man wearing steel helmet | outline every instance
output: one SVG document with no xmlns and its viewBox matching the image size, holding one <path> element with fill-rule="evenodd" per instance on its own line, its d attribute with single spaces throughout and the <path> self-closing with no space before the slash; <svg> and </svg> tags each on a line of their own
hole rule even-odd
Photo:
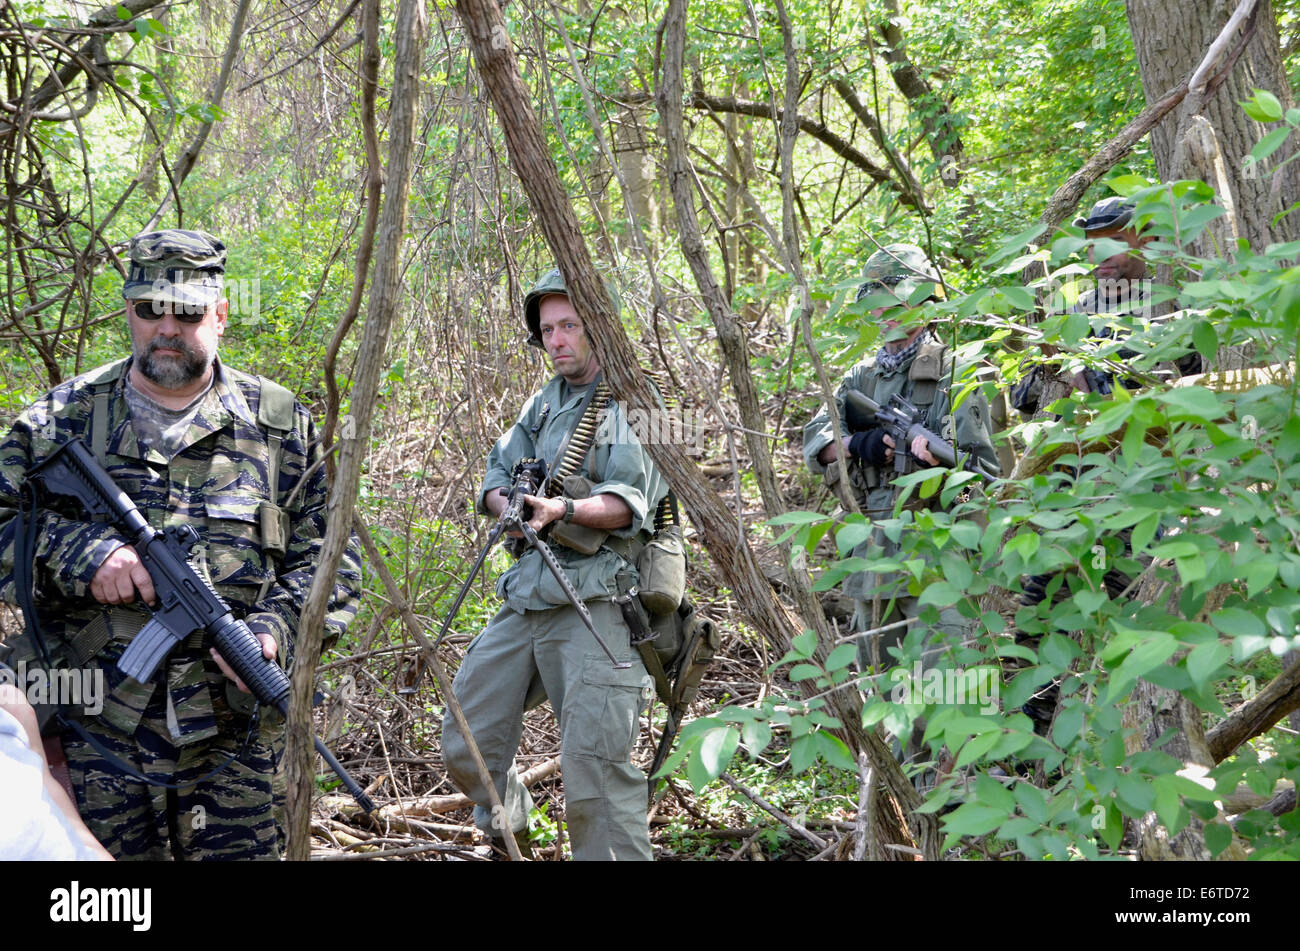
<svg viewBox="0 0 1300 951">
<path fill-rule="evenodd" d="M 895 393 L 919 408 L 925 426 L 974 456 L 989 473 L 1000 470 L 992 442 L 987 401 L 975 390 L 953 412 L 949 388 L 953 368 L 951 352 L 923 324 L 903 329 L 891 314 L 924 287 L 929 291 L 928 299 L 942 299 L 944 288 L 922 249 L 910 244 L 891 244 L 868 258 L 857 299 L 879 304 L 870 311 L 870 317 L 885 324 L 884 345 L 846 373 L 838 389 L 836 404 L 844 437 L 841 445 L 834 442 L 832 425 L 824 410 L 804 428 L 804 458 L 810 469 L 834 484 L 840 472 L 836 459 L 844 452 L 854 494 L 869 521 L 891 519 L 896 499 L 894 453 L 908 450 L 916 467 L 937 465 L 923 437 L 901 451 L 889 434 L 876 427 L 850 434 L 845 412 L 845 393 L 855 389 L 884 406 Z M 853 631 L 867 631 L 902 620 L 916 618 L 922 613 L 917 597 L 907 592 L 905 574 L 858 572 L 844 581 L 843 591 L 854 599 Z M 955 639 L 969 632 L 969 623 L 952 607 L 942 610 L 933 627 L 917 623 L 884 633 L 874 648 L 868 637 L 858 641 L 860 667 L 867 670 L 876 655 L 886 667 L 894 664 L 886 650 L 908 638 L 930 644 L 948 637 Z M 858 558 L 874 549 L 889 557 L 899 552 L 898 546 L 878 528 L 852 552 Z"/>
<path fill-rule="evenodd" d="M 171 229 L 138 235 L 130 241 L 128 273 L 123 288 L 133 355 L 56 386 L 21 414 L 0 447 L 0 595 L 14 603 L 21 484 L 26 471 L 69 440 L 81 439 L 154 527 L 191 526 L 200 538 L 191 558 L 262 643 L 264 655 L 286 665 L 324 536 L 326 488 L 311 416 L 282 386 L 225 367 L 217 353 L 230 308 L 223 295 L 226 248 L 218 238 L 201 231 Z M 153 582 L 134 550 L 110 523 L 92 521 L 84 511 L 46 503 L 34 512 L 34 601 L 45 635 L 20 637 L 7 662 L 91 669 L 105 687 L 101 711 L 64 708 L 46 732 L 61 733 L 78 808 L 93 834 L 117 857 L 155 859 L 278 858 L 274 782 L 284 726 L 275 711 L 254 711 L 250 697 L 199 633 L 175 648 L 150 683 L 141 684 L 119 672 L 115 661 L 148 619 L 139 602 L 157 602 Z M 354 547 L 341 564 L 327 618 L 327 637 L 338 637 L 355 611 L 360 563 Z"/>
<path fill-rule="evenodd" d="M 475 802 L 477 826 L 497 840 L 512 833 L 527 853 L 527 819 L 533 802 L 518 777 L 513 758 L 522 735 L 524 712 L 549 698 L 560 727 L 567 827 L 575 859 L 650 859 L 646 776 L 630 762 L 642 707 L 648 702 L 653 683 L 630 639 L 629 627 L 613 599 L 635 579 L 636 548 L 648 538 L 656 506 L 668 489 L 649 456 L 624 423 L 618 403 L 608 403 L 609 417 L 580 467 L 587 486 L 582 498 L 527 496 L 534 530 L 562 522 L 610 533 L 594 552 L 586 554 L 556 542 L 551 548 L 616 658 L 630 667 L 615 670 L 535 548 L 528 549 L 498 581 L 497 591 L 506 603 L 469 648 L 452 686 L 494 781 L 506 815 L 494 816 L 463 736 L 450 717 L 443 721 L 443 759 L 452 778 Z M 484 515 L 501 516 L 515 466 L 524 459 L 543 459 L 553 470 L 559 450 L 583 414 L 588 395 L 594 393 L 601 369 L 558 269 L 543 276 L 524 298 L 528 343 L 544 348 L 557 374 L 526 402 L 517 420 L 492 448 L 475 508 Z"/>
</svg>

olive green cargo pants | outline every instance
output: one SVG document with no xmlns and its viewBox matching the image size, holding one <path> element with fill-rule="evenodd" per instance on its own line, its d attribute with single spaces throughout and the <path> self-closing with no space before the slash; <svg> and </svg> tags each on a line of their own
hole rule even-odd
<svg viewBox="0 0 1300 951">
<path fill-rule="evenodd" d="M 480 829 L 495 837 L 525 829 L 532 800 L 518 777 L 513 758 L 522 736 L 524 712 L 549 698 L 560 725 L 567 828 L 575 860 L 652 859 L 646 815 L 648 801 L 646 775 L 629 761 L 639 730 L 639 711 L 648 701 L 654 685 L 630 641 L 628 629 L 617 606 L 607 600 L 586 603 L 596 626 L 618 659 L 632 661 L 629 670 L 615 670 L 571 606 L 519 613 L 504 607 L 471 646 L 454 680 L 453 688 L 500 795 L 505 815 L 493 817 L 489 797 L 451 714 L 444 717 L 442 758 L 455 784 L 476 803 L 475 822 Z"/>
</svg>

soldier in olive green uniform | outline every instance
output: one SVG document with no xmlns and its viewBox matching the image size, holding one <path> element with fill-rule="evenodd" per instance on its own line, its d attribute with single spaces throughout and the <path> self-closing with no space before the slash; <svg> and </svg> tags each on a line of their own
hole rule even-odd
<svg viewBox="0 0 1300 951">
<path fill-rule="evenodd" d="M 653 683 L 630 639 L 629 629 L 613 599 L 635 582 L 635 547 L 650 535 L 655 508 L 668 489 L 647 453 L 625 426 L 617 403 L 601 432 L 620 434 L 615 441 L 597 440 L 580 472 L 592 483 L 588 498 L 528 497 L 534 530 L 559 520 L 610 532 L 608 540 L 590 556 L 553 542 L 551 547 L 610 648 L 630 669 L 614 669 L 534 548 L 527 551 L 498 581 L 497 591 L 506 603 L 468 650 L 452 687 L 495 782 L 506 814 L 495 816 L 460 732 L 450 717 L 444 719 L 443 760 L 456 784 L 476 801 L 475 823 L 491 836 L 524 838 L 532 800 L 518 778 L 513 760 L 522 735 L 524 712 L 549 698 L 560 726 L 567 827 L 575 859 L 650 859 L 646 776 L 630 762 L 642 707 L 648 702 Z M 515 465 L 525 458 L 541 458 L 554 467 L 557 450 L 578 419 L 583 398 L 596 383 L 600 368 L 558 270 L 545 275 L 524 299 L 531 344 L 544 346 L 558 374 L 528 400 L 515 424 L 492 448 L 476 508 L 485 515 L 500 516 Z"/>
<path fill-rule="evenodd" d="M 21 414 L 0 448 L 0 595 L 15 604 L 16 515 L 25 471 L 71 439 L 82 439 L 154 528 L 191 524 L 200 538 L 192 560 L 263 644 L 263 654 L 286 665 L 323 540 L 327 491 L 312 419 L 282 386 L 229 369 L 217 357 L 217 344 L 226 327 L 228 303 L 222 296 L 225 246 L 205 232 L 169 230 L 138 235 L 130 244 L 130 270 L 124 289 L 134 356 L 58 385 Z M 276 858 L 279 850 L 272 789 L 284 725 L 274 710 L 252 719 L 253 704 L 199 633 L 175 649 L 149 684 L 124 677 L 114 664 L 148 618 L 136 600 L 155 601 L 153 583 L 126 537 L 73 506 L 50 501 L 36 513 L 34 596 L 44 631 L 44 650 L 27 635 L 18 638 L 8 662 L 44 666 L 47 652 L 54 665 L 102 671 L 106 693 L 99 716 L 86 716 L 81 724 L 100 749 L 68 729 L 62 734 L 79 811 L 96 837 L 119 858 Z M 327 620 L 327 638 L 337 638 L 355 612 L 360 560 L 354 547 L 347 553 L 337 578 Z"/>
<path fill-rule="evenodd" d="M 855 497 L 869 520 L 890 519 L 896 499 L 893 454 L 898 450 L 890 436 L 877 427 L 853 435 L 846 424 L 844 393 L 855 389 L 884 406 L 895 393 L 921 409 L 923 425 L 953 442 L 958 449 L 973 454 L 988 472 L 1000 470 L 992 443 L 987 403 L 978 392 L 970 394 L 953 414 L 949 391 L 953 355 L 923 327 L 915 327 L 904 338 L 890 342 L 847 372 L 836 394 L 844 445 L 834 443 L 833 430 L 824 410 L 804 428 L 804 457 L 810 468 L 833 484 L 839 475 L 838 456 L 844 451 Z M 943 296 L 939 279 L 920 247 L 894 243 L 869 257 L 857 298 L 892 294 L 901 303 L 922 285 L 931 285 L 934 298 Z M 917 598 L 907 593 L 905 576 L 889 573 L 858 572 L 844 581 L 844 592 L 855 599 L 854 631 L 863 631 L 920 615 Z M 855 557 L 863 557 L 874 547 L 889 557 L 897 553 L 898 546 L 877 529 L 852 552 Z M 941 610 L 938 630 L 947 635 L 963 636 L 970 624 L 953 608 Z M 885 649 L 901 642 L 906 631 L 898 629 L 880 637 L 879 656 L 886 666 L 893 665 Z M 937 464 L 924 444 L 909 447 L 917 465 Z M 864 670 L 870 665 L 872 653 L 868 637 L 859 641 L 859 663 Z M 873 620 L 873 600 L 878 596 L 881 616 Z M 878 320 L 888 308 L 882 306 L 871 312 Z M 891 330 L 899 325 L 893 320 L 885 320 Z"/>
</svg>

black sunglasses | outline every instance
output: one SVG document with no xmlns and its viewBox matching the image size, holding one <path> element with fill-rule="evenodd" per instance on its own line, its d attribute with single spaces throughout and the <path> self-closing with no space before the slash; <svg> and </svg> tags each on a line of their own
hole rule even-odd
<svg viewBox="0 0 1300 951">
<path fill-rule="evenodd" d="M 170 313 L 177 321 L 188 324 L 197 324 L 203 321 L 207 313 L 206 307 L 195 310 L 198 305 L 176 304 L 165 302 L 145 300 L 128 301 L 128 306 L 136 318 L 148 321 L 160 320 L 163 316 Z"/>
<path fill-rule="evenodd" d="M 859 301 L 872 294 L 885 293 L 907 278 L 903 275 L 889 275 L 880 279 L 861 284 L 856 294 L 855 301 Z"/>
</svg>

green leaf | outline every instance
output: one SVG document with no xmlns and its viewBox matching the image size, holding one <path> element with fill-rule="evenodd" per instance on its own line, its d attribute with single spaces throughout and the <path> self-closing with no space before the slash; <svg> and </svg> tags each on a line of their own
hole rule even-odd
<svg viewBox="0 0 1300 951">
<path fill-rule="evenodd" d="M 998 249 L 984 262 L 984 267 L 987 269 L 1008 258 L 1022 250 L 1042 233 L 1045 229 L 1044 225 L 1038 224 L 1014 235 L 999 245 Z"/>
<path fill-rule="evenodd" d="M 824 731 L 819 731 L 815 735 L 818 751 L 823 759 L 828 765 L 856 773 L 857 765 L 847 745 L 837 737 Z"/>
<path fill-rule="evenodd" d="M 1132 773 L 1120 773 L 1116 779 L 1116 791 L 1121 801 L 1128 805 L 1133 812 L 1139 814 L 1148 812 L 1154 807 L 1156 799 L 1155 793 L 1139 774 Z"/>
<path fill-rule="evenodd" d="M 1201 386 L 1185 386 L 1174 388 L 1156 395 L 1156 399 L 1168 406 L 1174 419 L 1189 419 L 1200 422 L 1211 422 L 1219 419 L 1226 415 L 1224 407 L 1215 393 Z"/>
<path fill-rule="evenodd" d="M 1080 656 L 1081 650 L 1071 639 L 1058 633 L 1053 633 L 1044 638 L 1039 648 L 1039 656 L 1043 660 L 1062 671 L 1067 670 L 1075 657 Z"/>
<path fill-rule="evenodd" d="M 1105 184 L 1118 195 L 1125 197 L 1148 187 L 1151 183 L 1141 176 L 1132 174 L 1118 175 L 1106 180 Z"/>
<path fill-rule="evenodd" d="M 1073 600 L 1083 614 L 1088 615 L 1095 613 L 1099 608 L 1109 600 L 1108 592 L 1104 589 L 1096 591 L 1082 589 L 1073 595 Z"/>
<path fill-rule="evenodd" d="M 1109 686 L 1108 702 L 1113 702 L 1128 692 L 1134 681 L 1155 668 L 1164 664 L 1179 648 L 1178 641 L 1166 632 L 1155 632 L 1135 647 L 1113 676 Z"/>
<path fill-rule="evenodd" d="M 866 540 L 871 534 L 871 528 L 870 524 L 854 522 L 844 525 L 838 531 L 835 538 L 837 549 L 842 557 L 848 554 L 862 542 Z"/>
<path fill-rule="evenodd" d="M 961 521 L 953 524 L 949 530 L 951 538 L 964 548 L 968 550 L 978 550 L 980 543 L 981 530 L 979 525 L 972 521 Z"/>
<path fill-rule="evenodd" d="M 818 751 L 816 739 L 816 734 L 805 734 L 794 739 L 791 745 L 791 768 L 795 774 L 800 774 L 806 771 L 814 762 Z"/>
<path fill-rule="evenodd" d="M 1233 838 L 1232 828 L 1224 822 L 1218 821 L 1206 824 L 1204 828 L 1204 836 L 1206 845 L 1212 856 L 1216 857 L 1230 846 Z"/>
<path fill-rule="evenodd" d="M 808 658 L 812 657 L 816 648 L 818 639 L 817 633 L 813 630 L 806 630 L 800 634 L 795 636 L 792 640 L 792 648 L 801 658 Z"/>
<path fill-rule="evenodd" d="M 1022 813 L 1027 817 L 1041 824 L 1045 824 L 1048 819 L 1048 812 L 1046 796 L 1041 790 L 1029 783 L 1017 783 L 1014 792 L 1015 799 Z"/>
<path fill-rule="evenodd" d="M 1084 705 L 1076 702 L 1065 706 L 1059 713 L 1052 727 L 1052 740 L 1060 747 L 1064 748 L 1070 745 L 1079 734 L 1082 727 L 1085 711 Z"/>
<path fill-rule="evenodd" d="M 800 511 L 790 511 L 776 516 L 767 520 L 767 524 L 773 526 L 797 524 L 802 525 L 809 524 L 825 520 L 829 517 L 818 512 Z"/>
<path fill-rule="evenodd" d="M 128 21 L 132 19 L 133 15 L 131 11 L 121 4 L 118 4 L 115 11 L 117 18 L 122 21 Z"/>
<path fill-rule="evenodd" d="M 1249 597 L 1254 598 L 1263 593 L 1277 576 L 1278 566 L 1270 560 L 1261 560 L 1252 562 L 1246 566 L 1244 575 L 1247 585 Z"/>
<path fill-rule="evenodd" d="M 957 768 L 962 768 L 977 761 L 986 754 L 1001 740 L 1001 732 L 989 732 L 976 737 L 963 746 L 955 764 Z"/>
<path fill-rule="evenodd" d="M 1219 344 L 1218 335 L 1212 323 L 1208 321 L 1199 321 L 1193 329 L 1193 341 L 1196 349 L 1206 361 L 1213 361 L 1216 357 Z"/>
<path fill-rule="evenodd" d="M 1252 161 L 1257 162 L 1265 160 L 1281 147 L 1293 130 L 1288 126 L 1283 126 L 1269 132 L 1258 141 L 1249 154 Z"/>
<path fill-rule="evenodd" d="M 837 646 L 828 657 L 825 664 L 827 670 L 832 672 L 846 667 L 854 661 L 857 655 L 857 648 L 855 644 L 850 643 Z"/>
<path fill-rule="evenodd" d="M 951 837 L 984 835 L 999 827 L 1009 816 L 1008 811 L 977 803 L 966 803 L 946 817 L 944 821 L 944 829 Z"/>
<path fill-rule="evenodd" d="M 794 666 L 788 675 L 791 682 L 796 683 L 800 681 L 814 678 L 822 675 L 823 671 L 816 665 L 806 663 L 802 663 Z"/>
<path fill-rule="evenodd" d="M 1227 647 L 1217 641 L 1202 644 L 1195 648 L 1187 655 L 1186 662 L 1187 670 L 1193 681 L 1199 687 L 1204 687 L 1215 673 L 1230 659 L 1230 653 Z"/>
<path fill-rule="evenodd" d="M 737 748 L 740 738 L 739 733 L 730 725 L 710 731 L 703 739 L 698 754 L 702 766 L 710 776 L 710 780 L 714 779 L 724 771 L 729 764 Z"/>
<path fill-rule="evenodd" d="M 951 584 L 945 581 L 937 581 L 927 586 L 918 600 L 918 605 L 923 606 L 929 604 L 933 604 L 939 607 L 944 607 L 954 604 L 962 598 L 963 592 Z"/>
<path fill-rule="evenodd" d="M 765 720 L 749 720 L 741 725 L 741 739 L 745 747 L 752 755 L 756 755 L 767 747 L 772 741 L 772 731 L 770 723 Z"/>
<path fill-rule="evenodd" d="M 1231 637 L 1248 636 L 1264 637 L 1266 630 L 1263 620 L 1257 616 L 1241 608 L 1235 607 L 1229 607 L 1219 610 L 1210 616 L 1209 621 L 1218 630 Z"/>
<path fill-rule="evenodd" d="M 1126 752 L 1122 731 L 1115 731 L 1108 736 L 1101 747 L 1099 759 L 1102 765 L 1112 768 L 1117 768 L 1123 763 Z"/>
<path fill-rule="evenodd" d="M 1153 784 L 1155 791 L 1155 812 L 1171 835 L 1177 835 L 1190 821 L 1187 810 L 1183 808 L 1181 798 L 1173 784 L 1166 781 L 1171 777 L 1165 775 L 1154 777 Z"/>
<path fill-rule="evenodd" d="M 1271 122 L 1283 119 L 1284 111 L 1280 102 L 1274 94 L 1266 90 L 1255 88 L 1253 99 L 1240 103 L 1250 117 L 1262 122 Z"/>
<path fill-rule="evenodd" d="M 1132 549 L 1134 554 L 1140 554 L 1147 548 L 1154 536 L 1160 521 L 1160 513 L 1156 512 L 1145 518 L 1134 527 L 1131 538 Z"/>
</svg>

